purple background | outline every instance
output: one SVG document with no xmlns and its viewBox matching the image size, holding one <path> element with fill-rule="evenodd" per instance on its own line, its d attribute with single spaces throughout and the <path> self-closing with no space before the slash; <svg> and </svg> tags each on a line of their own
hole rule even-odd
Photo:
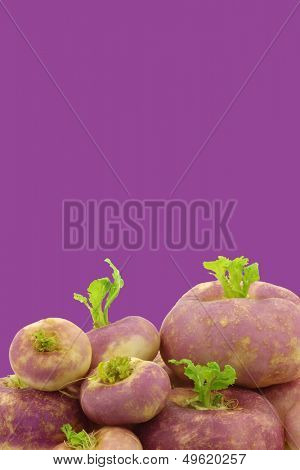
<svg viewBox="0 0 300 470">
<path fill-rule="evenodd" d="M 54 0 L 50 2 L 3 0 L 6 6 L 20 28 L 122 179 L 133 198 L 169 198 L 172 188 L 261 57 L 296 4 L 296 0 L 192 1 L 159 0 L 95 1 Z M 80 251 L 64 253 L 61 248 L 61 207 L 63 199 L 97 199 L 112 198 L 123 201 L 127 196 L 7 13 L 0 7 L 1 85 L 0 89 L 1 149 L 1 218 L 0 247 L 1 315 L 0 367 L 2 375 L 9 371 L 8 347 L 16 331 L 26 324 L 47 316 L 64 316 L 82 325 L 88 316 L 85 308 L 72 300 L 73 290 L 83 292 L 89 281 L 108 272 L 101 261 L 109 255 L 120 267 L 129 256 L 123 249 L 113 253 Z M 237 198 L 239 203 L 230 225 L 238 248 L 234 255 L 243 254 L 260 263 L 263 279 L 299 291 L 299 178 L 300 66 L 299 55 L 300 33 L 300 7 L 275 42 L 173 196 L 188 200 L 197 198 L 220 199 Z M 126 286 L 110 313 L 113 320 L 128 314 L 142 314 L 159 325 L 166 313 L 188 286 L 164 248 L 153 254 L 146 248 L 132 256 L 124 271 Z M 172 254 L 192 285 L 208 278 L 201 268 L 201 262 L 220 253 L 186 251 Z"/>
</svg>

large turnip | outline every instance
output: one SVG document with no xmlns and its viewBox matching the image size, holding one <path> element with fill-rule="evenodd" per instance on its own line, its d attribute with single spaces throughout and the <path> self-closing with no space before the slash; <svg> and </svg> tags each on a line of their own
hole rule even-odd
<svg viewBox="0 0 300 470">
<path fill-rule="evenodd" d="M 113 282 L 108 278 L 95 279 L 88 287 L 88 297 L 85 297 L 80 294 L 74 294 L 74 298 L 85 305 L 90 311 L 93 321 L 93 329 L 87 333 L 91 343 L 93 352 L 91 368 L 95 368 L 100 361 L 106 361 L 116 356 L 125 356 L 136 357 L 145 360 L 153 360 L 158 351 L 160 342 L 159 333 L 153 324 L 144 318 L 139 316 L 128 316 L 111 324 L 109 323 L 108 314 L 109 307 L 118 295 L 124 283 L 119 271 L 112 263 L 109 259 L 104 260 L 109 264 L 113 271 Z"/>
<path fill-rule="evenodd" d="M 0 379 L 0 449 L 50 449 L 62 441 L 64 436 L 61 430 L 61 426 L 67 421 L 72 424 L 74 430 L 79 430 L 84 427 L 89 428 L 89 424 L 81 409 L 79 401 L 68 397 L 59 392 L 44 392 L 28 388 L 22 381 L 15 376 Z"/>
<path fill-rule="evenodd" d="M 81 405 L 84 412 L 90 420 L 100 425 L 124 425 L 144 422 L 154 417 L 161 411 L 164 406 L 171 387 L 168 375 L 161 367 L 154 363 L 149 361 L 144 361 L 137 358 L 117 357 L 105 362 L 101 362 L 98 366 L 83 383 L 81 387 Z"/>
<path fill-rule="evenodd" d="M 135 431 L 140 439 L 144 449 L 151 450 L 217 450 L 284 449 L 284 437 L 283 428 L 275 409 L 260 395 L 253 391 L 233 387 L 229 390 L 225 388 L 234 383 L 235 379 L 235 370 L 227 365 L 222 372 L 216 363 L 209 363 L 205 366 L 195 365 L 190 360 L 184 360 L 179 363 L 185 365 L 185 371 L 188 377 L 194 381 L 195 385 L 194 389 L 188 388 L 175 388 L 170 392 L 166 406 L 154 419 L 136 427 Z"/>
<path fill-rule="evenodd" d="M 84 429 L 79 432 L 75 432 L 70 424 L 66 424 L 61 428 L 66 437 L 64 442 L 55 447 L 55 450 L 131 450 L 142 450 L 142 446 L 139 440 L 132 431 L 125 428 L 111 426 L 104 427 L 92 433 L 87 433 Z"/>
<path fill-rule="evenodd" d="M 62 389 L 68 384 L 84 377 L 90 368 L 92 353 L 91 345 L 88 336 L 77 326 L 73 323 L 67 320 L 59 318 L 47 318 L 26 326 L 17 333 L 10 346 L 9 355 L 11 366 L 16 375 L 29 386 L 38 390 L 51 391 Z"/>
<path fill-rule="evenodd" d="M 237 384 L 250 388 L 263 387 L 293 380 L 300 376 L 300 302 L 298 296 L 286 289 L 258 281 L 259 277 L 257 264 L 247 265 L 248 260 L 242 257 L 232 261 L 220 256 L 217 261 L 203 264 L 208 269 L 214 272 L 218 280 L 197 285 L 185 294 L 177 303 L 166 317 L 161 328 L 161 355 L 165 362 L 173 358 L 178 359 L 185 357 L 196 363 L 204 363 L 213 360 L 224 366 L 227 362 L 234 366 L 238 374 Z M 183 368 L 177 370 L 171 365 L 173 371 L 183 378 Z"/>
</svg>

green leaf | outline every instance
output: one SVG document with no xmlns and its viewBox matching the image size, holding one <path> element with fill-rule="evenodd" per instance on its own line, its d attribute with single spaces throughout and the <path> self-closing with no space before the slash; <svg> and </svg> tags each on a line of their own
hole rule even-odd
<svg viewBox="0 0 300 470">
<path fill-rule="evenodd" d="M 104 311 L 105 318 L 109 319 L 108 318 L 108 310 L 110 307 L 113 301 L 115 300 L 119 293 L 121 289 L 124 285 L 124 281 L 121 276 L 119 271 L 113 264 L 110 259 L 106 258 L 105 260 L 109 265 L 113 271 L 112 277 L 113 277 L 114 282 L 110 283 L 110 287 L 107 299 L 106 300 Z"/>
<path fill-rule="evenodd" d="M 234 368 L 229 365 L 225 366 L 223 371 L 221 371 L 220 366 L 215 362 L 210 362 L 205 365 L 195 365 L 191 360 L 185 359 L 179 360 L 181 361 L 171 360 L 168 362 L 175 365 L 185 365 L 184 373 L 188 378 L 194 382 L 194 390 L 198 395 L 195 399 L 189 400 L 189 405 L 195 408 L 199 409 L 199 407 L 210 408 L 219 407 L 221 402 L 219 394 L 214 393 L 215 391 L 227 389 L 231 385 L 233 385 L 236 379 L 236 373 Z"/>
<path fill-rule="evenodd" d="M 109 324 L 108 315 L 108 310 L 114 300 L 115 300 L 124 284 L 119 271 L 108 258 L 104 260 L 109 264 L 113 271 L 112 277 L 114 278 L 112 283 L 108 277 L 93 280 L 87 288 L 88 298 L 80 294 L 76 293 L 73 295 L 74 299 L 84 304 L 89 310 L 92 316 L 94 328 L 99 328 Z M 106 305 L 103 307 L 104 300 Z"/>
<path fill-rule="evenodd" d="M 250 285 L 254 282 L 260 280 L 259 269 L 258 263 L 254 263 L 250 265 L 245 267 L 244 272 L 243 286 L 244 290 L 244 296 L 246 297 L 248 293 Z"/>
<path fill-rule="evenodd" d="M 242 298 L 247 297 L 250 285 L 254 282 L 260 280 L 258 263 L 254 263 L 248 266 L 249 259 L 242 256 L 231 260 L 220 255 L 217 260 L 210 262 L 204 262 L 203 264 L 204 268 L 209 270 L 219 281 L 223 287 L 225 298 Z"/>
<path fill-rule="evenodd" d="M 87 298 L 80 294 L 74 293 L 73 296 L 73 298 L 81 303 L 82 303 L 88 307 L 89 308 L 90 308 L 89 303 Z"/>
<path fill-rule="evenodd" d="M 94 327 L 97 328 L 104 326 L 108 324 L 108 318 L 106 318 L 104 312 L 102 308 L 102 304 L 111 287 L 111 281 L 107 278 L 103 278 L 95 280 L 90 284 L 88 288 L 89 300 L 91 307 L 90 309 L 94 324 Z"/>
<path fill-rule="evenodd" d="M 229 365 L 225 365 L 224 369 L 222 372 L 219 367 L 219 369 L 212 381 L 211 385 L 211 389 L 214 390 L 223 390 L 228 388 L 229 386 L 234 384 L 237 378 L 235 369 L 233 367 Z M 208 367 L 211 363 L 208 363 Z"/>
<path fill-rule="evenodd" d="M 61 431 L 65 434 L 66 438 L 66 442 L 67 446 L 73 449 L 87 450 L 94 448 L 96 444 L 96 440 L 93 434 L 89 434 L 84 430 L 79 432 L 75 432 L 70 424 L 66 424 L 61 427 Z"/>
</svg>

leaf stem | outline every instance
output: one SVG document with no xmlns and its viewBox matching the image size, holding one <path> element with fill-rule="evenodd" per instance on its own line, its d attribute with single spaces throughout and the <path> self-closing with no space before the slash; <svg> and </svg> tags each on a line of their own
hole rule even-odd
<svg viewBox="0 0 300 470">
<path fill-rule="evenodd" d="M 217 362 L 209 362 L 205 365 L 195 364 L 189 359 L 182 359 L 178 361 L 173 359 L 168 362 L 175 365 L 184 365 L 184 375 L 194 382 L 194 390 L 197 394 L 196 396 L 186 402 L 187 406 L 197 409 L 214 409 L 224 407 L 223 395 L 219 393 L 215 391 L 227 389 L 231 385 L 233 385 L 236 379 L 236 372 L 234 368 L 229 365 L 225 366 L 223 372 Z"/>
<path fill-rule="evenodd" d="M 248 296 L 248 292 L 251 284 L 260 279 L 258 264 L 254 263 L 248 266 L 249 259 L 242 256 L 231 260 L 220 255 L 217 260 L 203 263 L 204 268 L 208 270 L 213 274 L 223 287 L 225 298 L 244 298 Z"/>
</svg>

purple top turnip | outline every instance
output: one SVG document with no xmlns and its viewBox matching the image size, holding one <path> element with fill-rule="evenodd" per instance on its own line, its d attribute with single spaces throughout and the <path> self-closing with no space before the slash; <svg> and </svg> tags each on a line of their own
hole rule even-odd
<svg viewBox="0 0 300 470">
<path fill-rule="evenodd" d="M 108 427 L 103 427 L 100 429 L 91 433 L 87 433 L 84 429 L 79 432 L 75 432 L 70 424 L 67 424 L 61 427 L 66 437 L 65 441 L 54 448 L 56 450 L 142 450 L 142 446 L 139 440 L 132 431 L 128 429 L 114 426 Z"/>
<path fill-rule="evenodd" d="M 159 333 L 153 324 L 144 318 L 139 316 L 129 316 L 122 319 L 111 324 L 109 323 L 108 312 L 109 308 L 118 295 L 124 283 L 119 271 L 108 258 L 105 260 L 113 270 L 113 282 L 108 278 L 95 279 L 88 287 L 88 298 L 79 294 L 74 294 L 74 299 L 84 304 L 90 311 L 93 321 L 93 329 L 87 333 L 91 343 L 93 352 L 91 368 L 95 368 L 99 362 L 108 360 L 116 356 L 125 356 L 136 357 L 145 360 L 153 360 L 158 351 L 160 342 Z"/>
<path fill-rule="evenodd" d="M 62 441 L 64 436 L 61 430 L 61 426 L 67 421 L 72 424 L 74 430 L 79 430 L 83 428 L 89 428 L 89 423 L 81 409 L 79 401 L 68 397 L 59 392 L 43 392 L 29 388 L 19 379 L 15 375 L 9 377 L 0 379 L 0 449 L 51 449 L 56 445 Z"/>
<path fill-rule="evenodd" d="M 98 366 L 83 383 L 81 387 L 81 405 L 84 412 L 90 420 L 100 425 L 125 425 L 144 422 L 151 419 L 159 413 L 164 406 L 171 387 L 168 375 L 161 367 L 154 363 L 136 358 L 122 357 L 117 357 L 105 362 L 101 362 Z"/>
<path fill-rule="evenodd" d="M 194 381 L 194 389 L 188 388 L 174 388 L 170 393 L 166 405 L 159 415 L 150 421 L 136 427 L 135 431 L 140 439 L 145 450 L 200 450 L 283 449 L 284 443 L 283 427 L 275 410 L 270 403 L 257 393 L 252 391 L 233 387 L 229 391 L 225 388 L 233 384 L 236 378 L 235 371 L 231 366 L 226 365 L 223 372 L 217 363 L 211 362 L 205 366 L 195 365 L 188 360 L 173 361 L 174 366 L 180 364 L 185 366 L 185 372 L 188 378 Z"/>
<path fill-rule="evenodd" d="M 296 379 L 300 374 L 300 301 L 297 295 L 283 288 L 259 281 L 258 267 L 256 263 L 248 266 L 248 259 L 243 257 L 231 261 L 221 256 L 217 261 L 203 264 L 217 277 L 218 281 L 204 283 L 194 287 L 181 298 L 166 317 L 161 328 L 161 355 L 165 362 L 173 358 L 178 359 L 185 357 L 196 363 L 204 363 L 213 360 L 223 366 L 228 362 L 237 370 L 237 384 L 250 388 L 263 387 Z M 183 368 L 171 367 L 179 377 L 183 377 Z"/>
<path fill-rule="evenodd" d="M 92 354 L 91 345 L 87 335 L 77 326 L 73 323 L 67 320 L 59 318 L 47 318 L 26 326 L 17 333 L 12 342 L 10 348 L 9 355 L 11 366 L 16 375 L 29 386 L 38 390 L 53 391 L 61 389 L 70 383 L 82 378 L 86 375 L 90 367 Z"/>
</svg>

